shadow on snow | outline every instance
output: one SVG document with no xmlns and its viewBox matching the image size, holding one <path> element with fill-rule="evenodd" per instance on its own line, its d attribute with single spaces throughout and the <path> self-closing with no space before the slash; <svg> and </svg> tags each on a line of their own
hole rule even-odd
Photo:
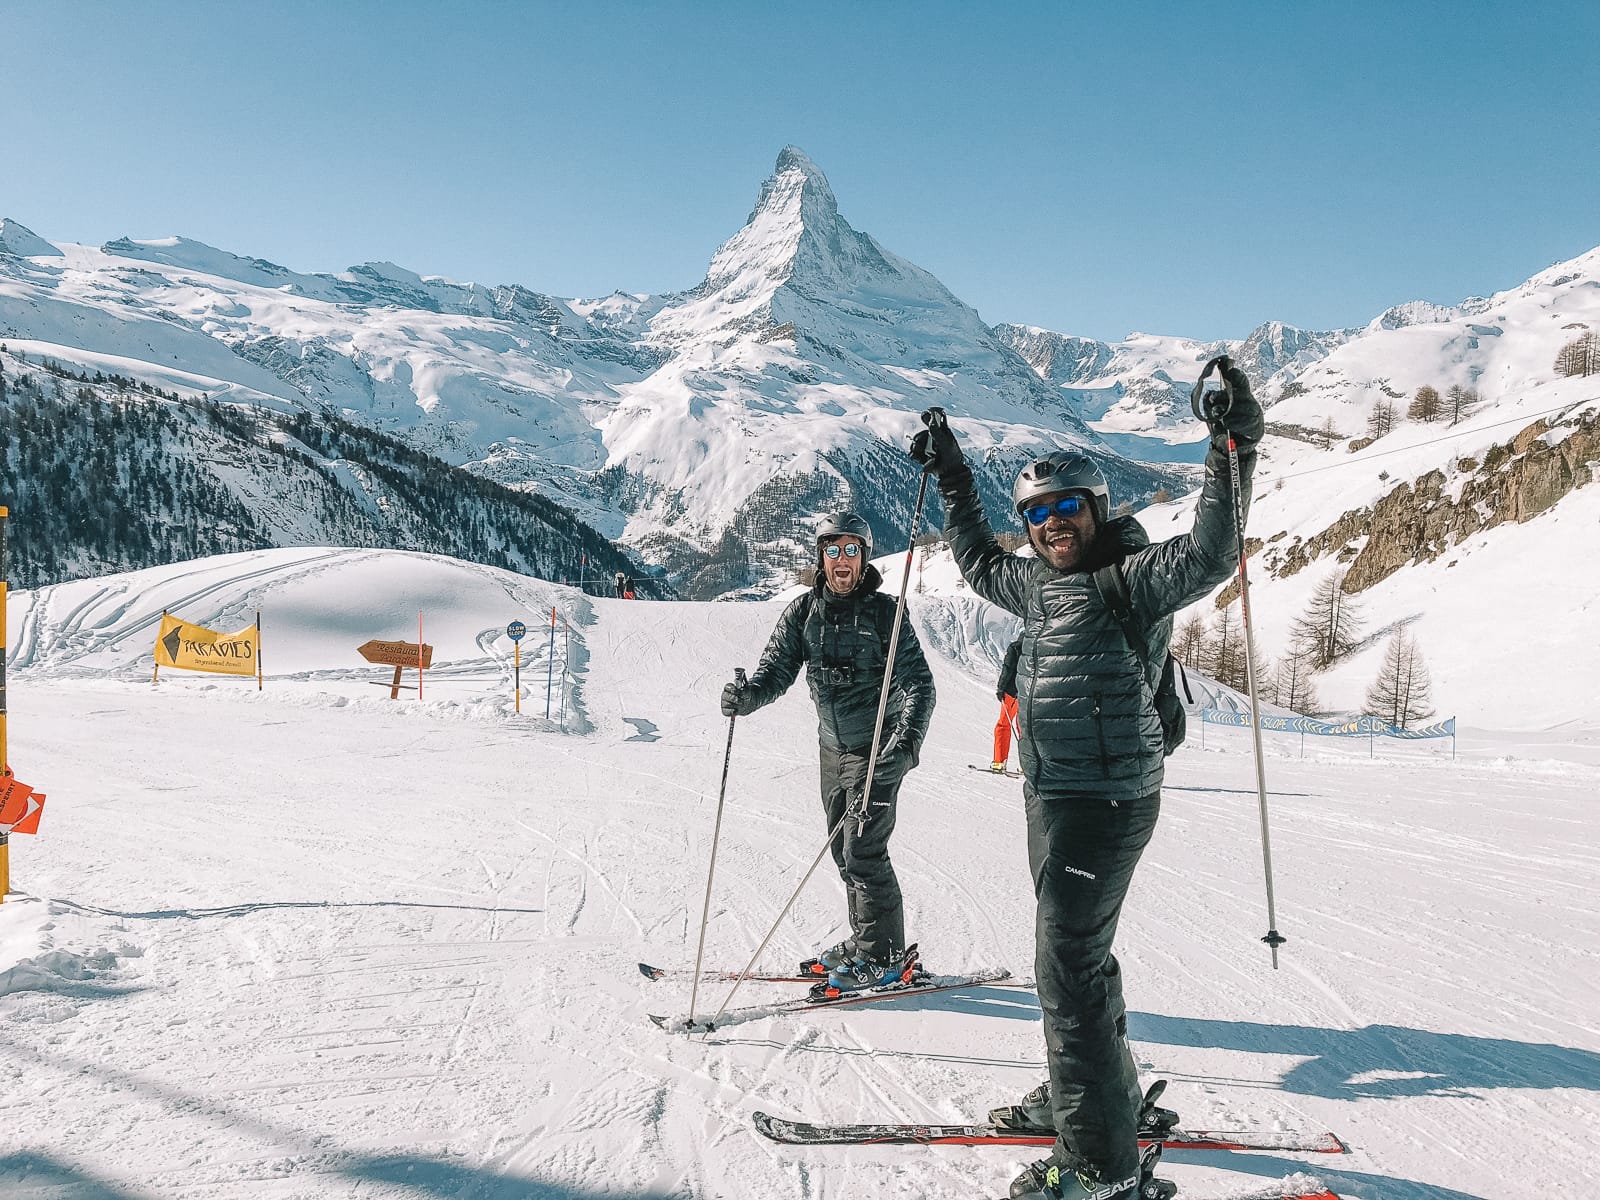
<svg viewBox="0 0 1600 1200">
<path fill-rule="evenodd" d="M 1284 1074 L 1280 1086 L 1286 1091 L 1335 1099 L 1375 1099 L 1426 1096 L 1471 1096 L 1474 1090 L 1493 1088 L 1578 1088 L 1593 1090 L 1600 1086 L 1600 1053 L 1549 1044 L 1443 1033 L 1391 1025 L 1370 1025 L 1352 1030 L 1173 1017 L 1147 1013 L 1129 1013 L 1129 1036 L 1139 1042 L 1298 1056 L 1306 1059 Z"/>
</svg>

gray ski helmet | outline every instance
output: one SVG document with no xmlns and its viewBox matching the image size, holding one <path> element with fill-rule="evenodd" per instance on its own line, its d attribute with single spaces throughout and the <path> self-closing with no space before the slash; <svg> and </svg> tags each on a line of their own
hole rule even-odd
<svg viewBox="0 0 1600 1200">
<path fill-rule="evenodd" d="M 865 543 L 865 557 L 870 559 L 872 551 L 872 535 L 870 527 L 864 518 L 852 512 L 842 511 L 824 515 L 816 525 L 815 542 L 819 545 L 824 539 L 844 535 L 856 537 Z"/>
<path fill-rule="evenodd" d="M 1109 486 L 1099 467 L 1084 454 L 1059 449 L 1022 468 L 1013 486 L 1013 503 L 1015 512 L 1019 515 L 1043 496 L 1063 492 L 1080 491 L 1090 493 L 1097 521 L 1101 526 L 1109 521 Z"/>
</svg>

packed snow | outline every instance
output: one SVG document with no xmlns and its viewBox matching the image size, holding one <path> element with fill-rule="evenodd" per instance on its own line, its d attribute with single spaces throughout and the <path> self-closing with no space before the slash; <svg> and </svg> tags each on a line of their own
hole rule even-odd
<svg viewBox="0 0 1600 1200">
<path fill-rule="evenodd" d="M 967 770 L 989 756 L 995 664 L 1012 622 L 963 591 L 933 557 L 912 577 L 911 610 L 934 667 L 940 698 L 923 760 L 904 788 L 892 850 L 906 896 L 908 930 L 936 973 L 1007 966 L 1017 983 L 741 1024 L 701 1039 L 668 1036 L 646 1019 L 687 1009 L 687 981 L 644 981 L 634 964 L 692 965 L 727 729 L 716 697 L 735 666 L 752 666 L 782 604 L 627 603 L 425 554 L 312 548 L 231 556 L 14 594 L 9 605 L 11 766 L 50 798 L 38 836 L 11 838 L 12 893 L 0 908 L 0 1068 L 6 1087 L 0 1194 L 25 1200 L 71 1197 L 814 1197 L 999 1195 L 1028 1153 L 998 1148 L 792 1148 L 762 1140 L 751 1112 L 815 1120 L 971 1121 L 1043 1076 L 1019 783 Z M 1293 1176 L 1366 1200 L 1534 1200 L 1583 1195 L 1600 1103 L 1600 928 L 1590 894 L 1600 863 L 1592 673 L 1543 679 L 1565 727 L 1405 745 L 1267 739 L 1281 968 L 1270 968 L 1253 768 L 1245 731 L 1197 728 L 1170 762 L 1163 820 L 1130 894 L 1120 936 L 1136 1059 L 1190 1126 L 1335 1131 L 1349 1154 L 1172 1153 L 1161 1170 L 1193 1196 L 1232 1196 Z M 736 727 L 706 954 L 710 967 L 742 967 L 821 843 L 814 716 L 802 686 Z M 265 682 L 151 671 L 154 629 L 163 608 L 224 630 L 263 620 Z M 844 906 L 838 879 L 818 873 L 760 963 L 777 971 L 841 936 Z M 388 700 L 389 671 L 356 655 L 364 640 L 414 640 L 419 612 L 436 656 L 421 693 Z M 522 714 L 513 712 L 511 619 L 524 620 Z M 783 998 L 793 987 L 748 985 L 739 1002 Z"/>
</svg>

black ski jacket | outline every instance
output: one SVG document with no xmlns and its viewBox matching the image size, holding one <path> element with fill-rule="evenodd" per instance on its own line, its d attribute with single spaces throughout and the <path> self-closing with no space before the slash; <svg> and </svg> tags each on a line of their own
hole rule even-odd
<svg viewBox="0 0 1600 1200">
<path fill-rule="evenodd" d="M 996 690 L 996 699 L 1002 701 L 1008 696 L 1016 696 L 1016 680 L 1021 647 L 1020 638 L 1011 643 L 1004 656 Z"/>
<path fill-rule="evenodd" d="M 1086 561 L 1074 572 L 1057 571 L 1038 558 L 1008 554 L 996 542 L 966 465 L 944 471 L 939 483 L 947 515 L 946 533 L 963 576 L 976 594 L 1022 618 L 1024 624 L 1017 677 L 1019 756 L 1025 779 L 1041 797 L 1092 795 L 1118 801 L 1157 793 L 1163 780 L 1164 740 L 1153 697 L 1171 640 L 1172 614 L 1206 595 L 1238 566 L 1232 491 L 1226 455 L 1211 448 L 1192 531 L 1153 545 L 1132 517 L 1114 519 L 1099 530 Z M 1123 563 L 1135 620 L 1144 633 L 1152 661 L 1143 664 L 1099 594 L 1092 571 L 1119 558 Z M 1239 452 L 1243 500 L 1248 506 L 1254 447 Z"/>
<path fill-rule="evenodd" d="M 867 755 L 871 745 L 896 601 L 878 591 L 882 581 L 878 570 L 868 563 L 859 586 L 847 596 L 837 596 L 820 580 L 785 609 L 741 698 L 740 712 L 752 712 L 777 699 L 792 685 L 803 663 L 819 722 L 819 739 L 823 748 Z M 909 617 L 902 621 L 881 747 L 896 748 L 914 764 L 936 704 L 934 680 Z"/>
</svg>

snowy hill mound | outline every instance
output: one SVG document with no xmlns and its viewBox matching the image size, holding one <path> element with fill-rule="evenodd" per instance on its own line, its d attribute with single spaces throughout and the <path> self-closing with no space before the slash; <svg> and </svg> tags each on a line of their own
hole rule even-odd
<svg viewBox="0 0 1600 1200">
<path fill-rule="evenodd" d="M 782 605 L 617 602 L 438 557 L 314 548 L 230 556 L 12 596 L 9 758 L 20 776 L 50 794 L 38 836 L 11 838 L 12 893 L 0 907 L 0 1007 L 15 1075 L 0 1192 L 27 1200 L 83 1195 L 479 1197 L 850 1197 L 893 1190 L 949 1199 L 999 1193 L 1028 1152 L 992 1147 L 774 1147 L 751 1128 L 753 1110 L 821 1120 L 969 1121 L 1036 1084 L 1043 1070 L 1020 784 L 978 772 L 995 715 L 988 650 L 943 622 L 932 560 L 911 606 L 940 694 L 923 761 L 905 785 L 893 847 L 912 933 L 935 971 L 1009 966 L 1016 984 L 748 1021 L 703 1039 L 670 1038 L 645 1018 L 688 1007 L 686 980 L 644 981 L 634 963 L 692 964 L 727 726 L 716 709 L 721 682 L 757 656 Z M 1135 1058 L 1192 1127 L 1338 1132 L 1347 1155 L 1170 1153 L 1162 1168 L 1190 1197 L 1244 1197 L 1287 1180 L 1324 1183 L 1349 1200 L 1525 1200 L 1561 1194 L 1582 1174 L 1583 1138 L 1600 1115 L 1600 1057 L 1580 965 L 1600 951 L 1581 896 L 1595 833 L 1592 770 L 1501 738 L 1464 743 L 1459 761 L 1424 746 L 1369 763 L 1364 753 L 1268 745 L 1283 970 L 1267 964 L 1252 760 L 1241 731 L 1212 731 L 1171 758 L 1162 820 L 1125 909 L 1119 942 Z M 706 952 L 713 967 L 742 966 L 821 844 L 814 714 L 802 687 L 736 727 Z M 146 670 L 161 607 L 229 629 L 263 614 L 266 683 Z M 412 638 L 418 610 L 439 653 L 422 697 L 390 702 L 353 651 L 366 638 Z M 780 969 L 840 934 L 845 899 L 829 873 L 804 891 L 760 965 Z M 549 606 L 567 623 L 555 645 L 568 725 L 542 717 Z M 525 619 L 523 715 L 511 712 L 507 619 Z M 735 1004 L 782 1000 L 792 987 L 748 984 Z M 1439 1154 L 1469 1129 L 1473 1154 Z M 726 985 L 705 984 L 699 1005 L 719 1005 Z"/>
</svg>

